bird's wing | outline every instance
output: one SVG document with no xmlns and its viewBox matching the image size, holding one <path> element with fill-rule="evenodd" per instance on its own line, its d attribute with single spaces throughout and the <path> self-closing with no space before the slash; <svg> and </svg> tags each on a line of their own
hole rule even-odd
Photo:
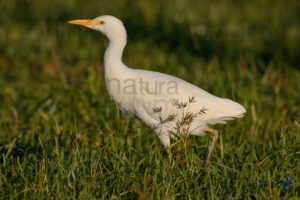
<svg viewBox="0 0 300 200">
<path fill-rule="evenodd" d="M 163 73 L 144 70 L 135 70 L 138 76 L 143 78 L 146 84 L 144 85 L 145 87 L 147 83 L 148 84 L 150 85 L 147 87 L 153 86 L 152 85 L 158 89 L 159 89 L 160 95 L 168 94 L 168 96 L 174 92 L 180 93 L 182 90 L 191 92 L 192 93 L 196 93 L 197 95 L 206 96 L 214 96 L 202 89 L 186 81 L 176 77 L 166 74 Z M 164 92 L 163 90 L 165 90 L 165 94 Z"/>
<path fill-rule="evenodd" d="M 145 92 L 144 95 L 140 95 L 140 99 L 145 99 L 141 102 L 149 102 L 143 106 L 144 108 L 144 112 L 151 114 L 155 113 L 155 109 L 159 110 L 160 108 L 166 110 L 161 112 L 161 117 L 165 119 L 174 114 L 177 115 L 181 112 L 180 103 L 183 107 L 187 103 L 186 113 L 188 111 L 195 113 L 200 113 L 198 119 L 212 124 L 219 123 L 223 123 L 228 120 L 238 117 L 242 117 L 245 110 L 243 106 L 229 99 L 221 98 L 215 96 L 198 87 L 178 78 L 162 73 L 143 70 L 136 70 L 136 74 L 138 77 L 143 79 L 142 87 Z"/>
</svg>

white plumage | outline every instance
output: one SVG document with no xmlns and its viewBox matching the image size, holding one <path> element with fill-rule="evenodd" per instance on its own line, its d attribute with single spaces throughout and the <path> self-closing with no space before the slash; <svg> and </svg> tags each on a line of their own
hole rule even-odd
<svg viewBox="0 0 300 200">
<path fill-rule="evenodd" d="M 124 111 L 132 113 L 157 134 L 159 138 L 166 147 L 170 147 L 170 138 L 179 133 L 186 133 L 194 135 L 204 135 L 205 130 L 213 134 L 212 143 L 211 143 L 205 165 L 209 163 L 209 158 L 218 135 L 215 130 L 208 128 L 208 125 L 212 124 L 223 123 L 234 118 L 241 118 L 246 111 L 243 106 L 231 100 L 214 96 L 198 87 L 178 78 L 162 73 L 128 68 L 122 61 L 122 56 L 123 50 L 126 44 L 126 31 L 121 21 L 114 16 L 104 15 L 91 20 L 73 20 L 68 23 L 82 25 L 99 31 L 106 35 L 109 41 L 109 44 L 104 57 L 104 73 L 107 89 L 111 98 L 118 103 L 120 108 Z M 190 121 L 183 121 L 187 118 L 190 117 Z M 171 152 L 168 150 L 171 159 Z"/>
</svg>

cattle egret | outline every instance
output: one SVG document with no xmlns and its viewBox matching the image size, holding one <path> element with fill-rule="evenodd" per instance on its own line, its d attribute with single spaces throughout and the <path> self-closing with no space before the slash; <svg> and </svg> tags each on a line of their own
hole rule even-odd
<svg viewBox="0 0 300 200">
<path fill-rule="evenodd" d="M 104 75 L 107 89 L 110 96 L 119 106 L 122 111 L 132 113 L 157 134 L 159 138 L 168 151 L 171 167 L 173 164 L 172 154 L 170 148 L 170 138 L 176 138 L 180 134 L 204 136 L 206 131 L 212 136 L 204 166 L 207 167 L 215 144 L 219 135 L 216 130 L 209 128 L 209 125 L 223 123 L 234 118 L 241 118 L 246 111 L 243 106 L 231 100 L 217 97 L 183 80 L 169 75 L 157 72 L 128 68 L 122 61 L 122 54 L 126 44 L 127 36 L 125 28 L 122 22 L 114 16 L 104 15 L 94 19 L 72 20 L 67 23 L 81 25 L 101 32 L 109 39 L 109 44 L 104 56 Z"/>
</svg>

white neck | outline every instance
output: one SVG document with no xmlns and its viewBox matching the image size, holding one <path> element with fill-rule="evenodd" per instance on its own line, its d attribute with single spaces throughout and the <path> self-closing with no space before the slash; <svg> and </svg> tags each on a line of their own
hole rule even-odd
<svg viewBox="0 0 300 200">
<path fill-rule="evenodd" d="M 120 30 L 117 32 L 112 33 L 114 34 L 106 34 L 109 40 L 109 43 L 108 47 L 105 52 L 104 59 L 104 75 L 107 89 L 111 97 L 111 98 L 116 100 L 120 94 L 119 88 L 114 87 L 114 82 L 110 85 L 111 80 L 116 80 L 120 82 L 121 82 L 124 77 L 125 73 L 126 74 L 128 75 L 129 71 L 131 71 L 127 66 L 123 64 L 122 59 L 122 55 L 124 48 L 126 44 L 126 31 L 124 27 Z"/>
<path fill-rule="evenodd" d="M 126 31 L 122 31 L 118 34 L 109 36 L 107 36 L 109 40 L 109 44 L 105 52 L 104 59 L 104 63 L 106 70 L 105 68 L 106 71 L 112 69 L 112 70 L 115 68 L 122 68 L 122 66 L 126 67 L 122 62 L 122 57 L 123 51 L 125 47 L 126 43 L 126 39 L 127 35 L 126 36 Z"/>
</svg>

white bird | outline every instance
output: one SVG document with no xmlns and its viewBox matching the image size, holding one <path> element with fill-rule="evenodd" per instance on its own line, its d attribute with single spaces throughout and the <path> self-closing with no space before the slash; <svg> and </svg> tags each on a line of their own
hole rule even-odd
<svg viewBox="0 0 300 200">
<path fill-rule="evenodd" d="M 179 134 L 184 134 L 204 136 L 206 131 L 212 134 L 212 138 L 204 165 L 206 167 L 208 164 L 215 144 L 218 137 L 218 132 L 207 126 L 219 123 L 226 123 L 226 120 L 230 120 L 234 118 L 241 118 L 246 111 L 244 107 L 239 104 L 228 99 L 216 97 L 200 88 L 181 79 L 165 74 L 157 72 L 128 68 L 122 61 L 122 54 L 126 44 L 127 36 L 125 28 L 123 24 L 118 18 L 108 15 L 104 15 L 94 19 L 74 20 L 67 22 L 73 24 L 82 25 L 101 32 L 108 38 L 109 44 L 104 56 L 104 75 L 107 89 L 110 96 L 119 106 L 122 111 L 132 113 L 157 134 L 159 138 L 168 151 L 171 165 L 173 165 L 172 155 L 170 148 L 170 138 L 174 138 Z"/>
</svg>

